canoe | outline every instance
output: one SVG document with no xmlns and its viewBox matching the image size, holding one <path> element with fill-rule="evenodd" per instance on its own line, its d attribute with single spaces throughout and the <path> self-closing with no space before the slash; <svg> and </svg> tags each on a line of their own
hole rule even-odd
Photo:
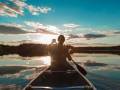
<svg viewBox="0 0 120 90">
<path fill-rule="evenodd" d="M 28 84 L 23 90 L 96 90 L 96 89 L 92 83 L 83 75 L 82 76 L 81 72 L 79 72 L 75 66 L 76 65 L 72 65 L 75 63 L 70 63 L 69 61 L 69 65 L 73 67 L 67 70 L 51 70 L 50 67 L 46 67 L 46 69 L 40 73 L 37 77 Z"/>
</svg>

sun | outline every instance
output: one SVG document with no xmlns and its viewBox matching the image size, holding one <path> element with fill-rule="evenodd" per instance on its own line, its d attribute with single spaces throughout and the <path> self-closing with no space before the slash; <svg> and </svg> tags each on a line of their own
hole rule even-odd
<svg viewBox="0 0 120 90">
<path fill-rule="evenodd" d="M 50 44 L 52 41 L 52 39 L 56 39 L 57 37 L 57 35 L 53 35 L 45 34 L 44 35 L 40 35 L 40 37 L 38 37 L 37 36 L 36 41 L 44 44 Z"/>
</svg>

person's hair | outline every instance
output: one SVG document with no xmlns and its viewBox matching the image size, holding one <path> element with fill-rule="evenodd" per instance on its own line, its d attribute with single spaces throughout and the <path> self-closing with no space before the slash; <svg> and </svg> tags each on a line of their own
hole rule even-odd
<svg viewBox="0 0 120 90">
<path fill-rule="evenodd" d="M 65 39 L 64 35 L 59 35 L 58 37 L 58 41 L 61 42 L 61 41 L 64 42 L 65 40 Z"/>
</svg>

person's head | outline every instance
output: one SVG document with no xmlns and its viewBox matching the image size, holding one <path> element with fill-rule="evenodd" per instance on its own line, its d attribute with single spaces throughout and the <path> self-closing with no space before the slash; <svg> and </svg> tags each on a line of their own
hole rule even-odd
<svg viewBox="0 0 120 90">
<path fill-rule="evenodd" d="M 58 42 L 62 44 L 64 43 L 65 39 L 64 35 L 59 35 L 58 38 Z"/>
</svg>

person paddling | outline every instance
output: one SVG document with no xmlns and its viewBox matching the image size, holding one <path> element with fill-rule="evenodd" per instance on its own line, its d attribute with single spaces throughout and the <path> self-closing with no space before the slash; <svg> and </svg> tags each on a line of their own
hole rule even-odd
<svg viewBox="0 0 120 90">
<path fill-rule="evenodd" d="M 64 35 L 59 35 L 58 39 L 58 43 L 50 44 L 49 47 L 48 52 L 49 50 L 49 54 L 51 57 L 51 69 L 54 70 L 67 70 L 68 68 L 72 68 L 71 67 L 66 60 L 69 59 L 67 60 L 72 60 L 72 56 L 71 58 L 69 51 L 70 48 L 64 45 L 65 39 Z"/>
</svg>

